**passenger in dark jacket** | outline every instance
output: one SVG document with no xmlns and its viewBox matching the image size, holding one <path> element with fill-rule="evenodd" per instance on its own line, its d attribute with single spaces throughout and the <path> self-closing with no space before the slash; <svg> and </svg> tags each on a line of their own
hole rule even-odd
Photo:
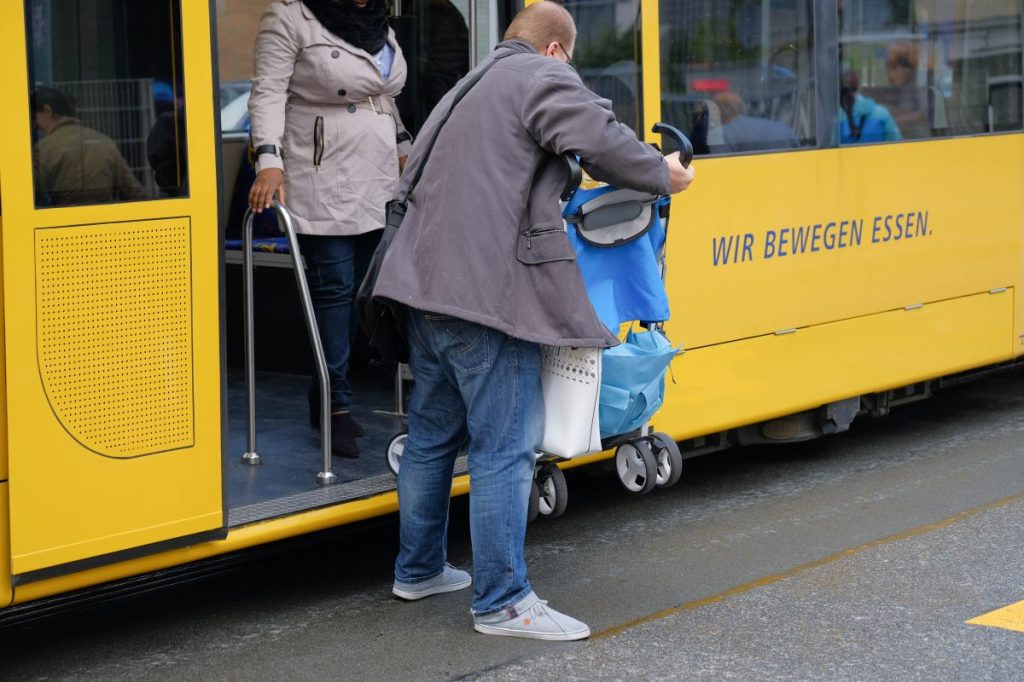
<svg viewBox="0 0 1024 682">
<path fill-rule="evenodd" d="M 543 432 L 539 345 L 606 347 L 617 343 L 592 310 L 562 224 L 558 199 L 565 180 L 558 155 L 575 152 L 592 177 L 650 193 L 678 192 L 688 186 L 693 177 L 674 154 L 665 158 L 616 121 L 609 102 L 589 91 L 568 63 L 577 33 L 571 16 L 558 4 L 540 1 L 516 16 L 502 41 L 478 70 L 499 59 L 454 109 L 439 135 L 410 201 L 408 213 L 383 262 L 375 294 L 409 307 L 410 364 L 416 382 L 409 406 L 409 434 L 399 474 L 401 541 L 393 593 L 410 600 L 469 586 L 470 575 L 445 563 L 448 501 L 455 457 L 466 446 L 471 486 L 470 509 L 475 589 L 472 609 L 477 632 L 559 641 L 589 637 L 589 627 L 546 606 L 533 592 L 526 577 L 523 546 L 536 449 Z M 450 108 L 458 84 L 429 116 L 410 155 L 403 186 L 424 162 L 425 146 Z"/>
</svg>

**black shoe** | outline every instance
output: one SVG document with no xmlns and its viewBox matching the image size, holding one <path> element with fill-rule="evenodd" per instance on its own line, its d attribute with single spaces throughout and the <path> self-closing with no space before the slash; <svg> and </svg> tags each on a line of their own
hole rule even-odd
<svg viewBox="0 0 1024 682">
<path fill-rule="evenodd" d="M 332 414 L 331 419 L 331 447 L 333 455 L 345 458 L 358 458 L 360 453 L 356 440 L 356 430 L 358 425 L 352 419 L 348 412 Z"/>
<path fill-rule="evenodd" d="M 309 408 L 309 418 L 311 427 L 315 428 L 319 428 L 320 424 L 320 395 L 319 390 L 311 387 L 307 393 Z M 355 420 L 351 420 L 355 427 L 355 437 L 364 437 L 364 430 Z"/>
</svg>

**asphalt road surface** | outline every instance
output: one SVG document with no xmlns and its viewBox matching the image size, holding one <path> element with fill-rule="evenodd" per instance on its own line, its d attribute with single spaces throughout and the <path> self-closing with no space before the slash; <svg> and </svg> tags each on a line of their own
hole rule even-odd
<svg viewBox="0 0 1024 682">
<path fill-rule="evenodd" d="M 468 591 L 410 603 L 393 600 L 389 592 L 397 531 L 395 517 L 275 545 L 221 575 L 0 630 L 0 679 L 315 680 L 376 680 L 893 679 L 1024 679 L 1024 372 L 1019 370 L 941 392 L 930 400 L 899 408 L 883 419 L 859 419 L 848 433 L 790 446 L 739 448 L 688 461 L 681 484 L 640 497 L 626 493 L 613 475 L 591 468 L 569 472 L 570 503 L 563 518 L 539 520 L 528 529 L 527 558 L 534 589 L 555 607 L 588 622 L 595 634 L 588 642 L 548 643 L 478 635 L 472 631 Z M 470 554 L 465 499 L 455 502 L 449 554 L 454 564 L 468 567 Z M 993 612 L 982 624 L 966 622 Z"/>
</svg>

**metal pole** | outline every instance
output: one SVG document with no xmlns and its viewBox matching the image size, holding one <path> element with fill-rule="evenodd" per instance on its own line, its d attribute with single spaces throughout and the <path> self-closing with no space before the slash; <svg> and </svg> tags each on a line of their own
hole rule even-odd
<svg viewBox="0 0 1024 682">
<path fill-rule="evenodd" d="M 330 387 L 327 367 L 324 352 L 306 279 L 299 245 L 290 214 L 282 205 L 275 201 L 272 205 L 278 216 L 280 226 L 286 233 L 292 257 L 298 291 L 302 304 L 308 332 L 313 348 L 319 378 L 321 397 L 321 446 L 323 458 L 323 470 L 317 474 L 317 483 L 324 486 L 336 483 L 338 479 L 331 469 L 331 434 L 330 430 L 331 416 Z"/>
<path fill-rule="evenodd" d="M 253 276 L 252 233 L 254 212 L 249 208 L 244 217 L 243 226 L 244 324 L 247 408 L 247 448 L 241 459 L 243 464 L 258 465 L 262 463 L 262 459 L 256 450 L 255 387 L 253 309 Z"/>
<path fill-rule="evenodd" d="M 405 416 L 404 407 L 404 387 L 403 366 L 401 363 L 396 366 L 394 385 L 394 390 L 395 402 L 394 413 L 400 416 Z"/>
<path fill-rule="evenodd" d="M 474 69 L 477 64 L 478 17 L 478 9 L 477 4 L 478 0 L 469 0 L 469 15 L 468 19 L 469 27 L 469 59 L 468 64 L 470 69 Z"/>
</svg>

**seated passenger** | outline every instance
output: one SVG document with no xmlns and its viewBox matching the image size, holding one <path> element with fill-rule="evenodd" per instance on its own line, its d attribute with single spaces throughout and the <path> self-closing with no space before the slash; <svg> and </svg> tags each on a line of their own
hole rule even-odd
<svg viewBox="0 0 1024 682">
<path fill-rule="evenodd" d="M 720 112 L 723 145 L 714 145 L 711 152 L 739 152 L 778 149 L 794 148 L 799 146 L 797 135 L 791 127 L 783 123 L 765 118 L 751 116 L 747 115 L 746 105 L 737 93 L 730 91 L 715 94 L 713 99 Z"/>
<path fill-rule="evenodd" d="M 73 100 L 58 90 L 42 87 L 35 90 L 30 97 L 34 124 L 42 137 L 35 145 L 33 159 L 36 202 L 38 206 L 48 206 L 103 203 L 147 198 L 146 192 L 120 153 L 115 142 L 105 135 L 82 124 L 75 118 Z"/>
<path fill-rule="evenodd" d="M 889 98 L 886 102 L 899 128 L 904 136 L 910 138 L 930 137 L 931 133 L 931 125 L 928 114 L 930 110 L 927 87 L 918 87 L 917 82 L 918 59 L 916 49 L 913 44 L 904 42 L 892 45 L 888 48 L 886 61 L 888 70 Z"/>
<path fill-rule="evenodd" d="M 847 71 L 842 74 L 840 84 L 840 104 L 839 135 L 841 144 L 853 144 L 871 142 L 901 140 L 902 135 L 890 112 L 883 106 L 859 93 L 859 78 L 854 71 Z"/>
</svg>

